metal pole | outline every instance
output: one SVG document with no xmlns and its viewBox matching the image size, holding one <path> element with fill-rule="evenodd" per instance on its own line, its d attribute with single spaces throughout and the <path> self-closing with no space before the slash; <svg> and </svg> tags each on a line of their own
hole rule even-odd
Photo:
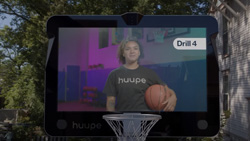
<svg viewBox="0 0 250 141">
<path fill-rule="evenodd" d="M 247 9 L 245 5 L 241 2 L 238 0 L 234 0 L 238 5 L 239 3 L 239 7 L 240 5 L 246 12 Z"/>
<path fill-rule="evenodd" d="M 221 12 L 222 15 L 230 22 L 231 22 L 230 18 L 221 10 L 210 0 L 208 0 L 209 2 L 210 3 L 211 3 L 214 8 L 220 12 Z"/>
<path fill-rule="evenodd" d="M 236 17 L 240 16 L 239 15 L 239 14 L 234 11 L 231 7 L 224 2 L 224 0 L 220 0 L 220 1 L 232 14 Z"/>
</svg>

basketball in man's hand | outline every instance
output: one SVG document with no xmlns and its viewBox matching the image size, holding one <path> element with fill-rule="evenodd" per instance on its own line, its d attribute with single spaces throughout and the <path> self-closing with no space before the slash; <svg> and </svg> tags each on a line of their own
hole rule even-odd
<svg viewBox="0 0 250 141">
<path fill-rule="evenodd" d="M 165 105 L 162 103 L 165 102 L 170 96 L 170 95 L 167 89 L 164 85 L 156 84 L 155 85 L 151 85 L 150 88 L 149 86 L 145 93 L 145 100 L 147 104 L 150 109 L 159 111 L 163 110 Z"/>
</svg>

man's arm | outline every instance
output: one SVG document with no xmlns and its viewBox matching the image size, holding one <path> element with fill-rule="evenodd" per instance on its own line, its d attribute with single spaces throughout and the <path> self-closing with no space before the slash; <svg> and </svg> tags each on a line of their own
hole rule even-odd
<svg viewBox="0 0 250 141">
<path fill-rule="evenodd" d="M 174 111 L 176 105 L 177 99 L 175 92 L 166 85 L 165 86 L 165 90 L 167 90 L 170 95 L 170 97 L 164 102 L 163 103 L 165 106 L 164 111 Z"/>
<path fill-rule="evenodd" d="M 112 96 L 107 96 L 107 100 L 106 107 L 107 111 L 115 111 L 115 105 L 116 97 Z"/>
</svg>

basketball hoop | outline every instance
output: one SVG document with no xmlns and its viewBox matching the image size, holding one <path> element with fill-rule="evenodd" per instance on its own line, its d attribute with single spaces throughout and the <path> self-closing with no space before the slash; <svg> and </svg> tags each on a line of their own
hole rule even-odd
<svg viewBox="0 0 250 141">
<path fill-rule="evenodd" d="M 119 141 L 144 141 L 152 127 L 156 124 L 157 121 L 161 119 L 161 115 L 148 114 L 130 113 L 125 113 L 123 114 L 114 114 L 104 115 L 103 117 L 111 127 L 115 133 Z"/>
</svg>

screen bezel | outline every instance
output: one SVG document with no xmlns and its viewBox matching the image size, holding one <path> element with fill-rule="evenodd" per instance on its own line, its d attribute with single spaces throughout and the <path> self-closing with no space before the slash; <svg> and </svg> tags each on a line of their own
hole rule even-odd
<svg viewBox="0 0 250 141">
<path fill-rule="evenodd" d="M 111 128 L 101 117 L 106 114 L 111 114 L 115 112 L 57 112 L 57 94 L 58 50 L 58 34 L 59 28 L 64 27 L 84 28 L 85 27 L 123 27 L 127 28 L 140 27 L 175 27 L 206 28 L 207 50 L 207 112 L 152 112 L 150 114 L 160 114 L 164 120 L 160 120 L 153 128 L 149 136 L 174 136 L 214 136 L 218 132 L 220 123 L 219 110 L 219 88 L 218 71 L 219 71 L 214 49 L 210 43 L 212 35 L 217 34 L 218 30 L 217 20 L 209 16 L 144 16 L 138 25 L 127 25 L 124 21 L 121 16 L 52 16 L 47 23 L 47 32 L 51 47 L 49 46 L 46 65 L 46 74 L 45 103 L 45 131 L 52 136 L 113 136 L 115 135 Z M 83 129 L 73 129 L 71 123 L 73 124 L 73 122 L 78 123 L 84 123 L 101 124 L 102 127 L 97 129 L 91 129 L 87 128 Z M 198 128 L 197 123 L 202 120 L 206 120 L 208 124 L 206 129 L 202 129 Z M 63 129 L 58 129 L 58 120 L 63 120 L 67 122 L 67 127 Z M 166 126 L 170 127 L 170 133 L 164 135 Z M 144 114 L 148 112 L 140 112 Z"/>
</svg>

